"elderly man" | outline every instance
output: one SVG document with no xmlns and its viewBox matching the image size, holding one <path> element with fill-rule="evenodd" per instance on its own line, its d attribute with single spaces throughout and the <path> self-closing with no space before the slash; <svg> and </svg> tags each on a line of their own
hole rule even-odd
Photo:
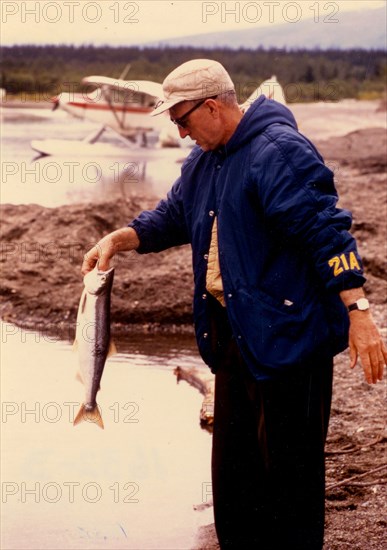
<svg viewBox="0 0 387 550">
<path fill-rule="evenodd" d="M 332 387 L 333 356 L 350 345 L 351 368 L 360 356 L 367 382 L 381 381 L 387 352 L 373 321 L 362 287 L 365 280 L 355 241 L 349 233 L 352 218 L 347 211 L 336 208 L 337 198 L 332 175 L 314 145 L 298 132 L 292 113 L 284 106 L 260 96 L 244 114 L 238 106 L 233 83 L 225 69 L 216 61 L 199 59 L 185 63 L 168 75 L 163 84 L 165 98 L 155 110 L 154 116 L 168 110 L 182 137 L 190 136 L 196 143 L 167 197 L 154 210 L 141 213 L 130 225 L 106 236 L 86 254 L 82 271 L 86 273 L 99 261 L 99 269 L 106 270 L 115 252 L 135 249 L 140 253 L 155 252 L 186 243 L 191 243 L 195 286 L 194 299 L 195 330 L 200 354 L 215 374 L 215 404 L 212 467 L 215 523 L 221 549 L 322 549 L 324 525 L 324 445 L 328 426 Z"/>
</svg>

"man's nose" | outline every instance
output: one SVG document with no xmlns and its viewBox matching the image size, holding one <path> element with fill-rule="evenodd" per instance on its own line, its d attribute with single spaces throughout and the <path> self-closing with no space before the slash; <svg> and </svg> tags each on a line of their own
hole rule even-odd
<svg viewBox="0 0 387 550">
<path fill-rule="evenodd" d="M 190 132 L 189 128 L 183 128 L 180 126 L 178 126 L 178 129 L 180 137 L 184 139 L 184 138 L 190 134 Z"/>
</svg>

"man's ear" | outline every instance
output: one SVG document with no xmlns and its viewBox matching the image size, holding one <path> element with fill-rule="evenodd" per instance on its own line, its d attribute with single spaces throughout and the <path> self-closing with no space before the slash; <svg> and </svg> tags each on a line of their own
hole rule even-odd
<svg viewBox="0 0 387 550">
<path fill-rule="evenodd" d="M 209 112 L 213 118 L 219 118 L 220 114 L 220 111 L 218 102 L 214 99 L 207 99 L 205 103 L 205 106 L 208 108 Z"/>
</svg>

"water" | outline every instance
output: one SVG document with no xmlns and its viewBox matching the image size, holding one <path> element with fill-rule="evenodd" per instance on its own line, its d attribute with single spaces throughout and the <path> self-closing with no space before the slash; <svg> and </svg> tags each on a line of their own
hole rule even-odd
<svg viewBox="0 0 387 550">
<path fill-rule="evenodd" d="M 73 427 L 72 421 L 83 399 L 83 388 L 75 378 L 77 356 L 68 343 L 54 340 L 37 332 L 25 331 L 8 324 L 2 324 L 1 380 L 2 396 L 2 547 L 9 549 L 122 548 L 139 550 L 192 548 L 198 526 L 212 522 L 211 510 L 195 511 L 193 506 L 210 500 L 210 434 L 200 428 L 199 417 L 202 395 L 184 382 L 177 384 L 173 369 L 178 365 L 201 367 L 201 363 L 189 338 L 180 342 L 176 337 L 168 346 L 168 338 L 145 340 L 132 338 L 126 349 L 120 342 L 121 353 L 109 359 L 106 365 L 98 398 L 105 426 L 104 431 L 89 422 Z"/>
<path fill-rule="evenodd" d="M 53 207 L 70 203 L 127 199 L 134 194 L 146 194 L 159 198 L 164 196 L 180 173 L 181 163 L 189 152 L 189 142 L 182 142 L 183 148 L 160 149 L 154 146 L 145 149 L 136 145 L 122 147 L 122 140 L 108 131 L 96 145 L 95 149 L 75 143 L 67 153 L 67 147 L 58 155 L 42 157 L 31 148 L 31 142 L 37 140 L 82 140 L 101 126 L 86 120 L 76 119 L 61 111 L 52 112 L 48 109 L 30 109 L 0 108 L 1 116 L 1 203 L 21 204 L 36 203 L 49 207 Z M 107 153 L 114 147 L 114 155 L 103 154 L 105 145 Z M 149 139 L 150 143 L 154 142 L 155 136 L 150 135 Z"/>
<path fill-rule="evenodd" d="M 73 428 L 72 421 L 83 399 L 82 387 L 75 379 L 77 358 L 69 344 L 38 332 L 28 331 L 3 323 L 1 348 L 2 448 L 2 547 L 9 549 L 59 549 L 100 548 L 144 550 L 192 548 L 198 526 L 213 522 L 211 508 L 200 512 L 192 508 L 210 499 L 210 435 L 200 428 L 199 418 L 202 396 L 184 382 L 177 384 L 173 369 L 177 366 L 196 366 L 204 368 L 191 338 L 146 336 L 135 339 L 132 335 L 118 344 L 119 354 L 108 359 L 98 396 L 105 427 L 104 431 L 88 422 Z M 178 175 L 187 150 L 134 149 L 111 156 L 80 154 L 38 158 L 31 146 L 31 140 L 56 139 L 82 139 L 97 128 L 94 124 L 45 109 L 2 109 L 1 114 L 1 202 L 16 204 L 35 203 L 50 207 L 72 203 L 127 199 L 133 194 L 164 195 Z"/>
</svg>

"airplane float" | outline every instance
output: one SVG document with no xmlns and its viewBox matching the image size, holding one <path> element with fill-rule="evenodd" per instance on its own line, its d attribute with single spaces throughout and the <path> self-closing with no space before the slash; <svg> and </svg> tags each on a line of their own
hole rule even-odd
<svg viewBox="0 0 387 550">
<path fill-rule="evenodd" d="M 179 147 L 181 143 L 175 125 L 170 121 L 168 112 L 156 117 L 149 116 L 162 96 L 162 84 L 153 81 L 116 79 L 102 76 L 87 76 L 81 82 L 95 89 L 87 94 L 81 93 L 62 93 L 53 100 L 54 110 L 59 107 L 71 115 L 80 118 L 99 123 L 100 127 L 82 140 L 31 140 L 31 148 L 43 155 L 122 155 L 124 147 L 131 147 L 140 138 L 142 147 L 146 147 L 148 143 L 147 135 L 151 132 L 158 134 L 157 147 Z M 241 109 L 245 112 L 254 100 L 262 94 L 281 103 L 286 104 L 284 92 L 275 75 L 261 84 L 241 105 Z M 97 143 L 103 134 L 108 131 L 113 132 L 118 139 L 119 146 L 108 143 Z"/>
</svg>

